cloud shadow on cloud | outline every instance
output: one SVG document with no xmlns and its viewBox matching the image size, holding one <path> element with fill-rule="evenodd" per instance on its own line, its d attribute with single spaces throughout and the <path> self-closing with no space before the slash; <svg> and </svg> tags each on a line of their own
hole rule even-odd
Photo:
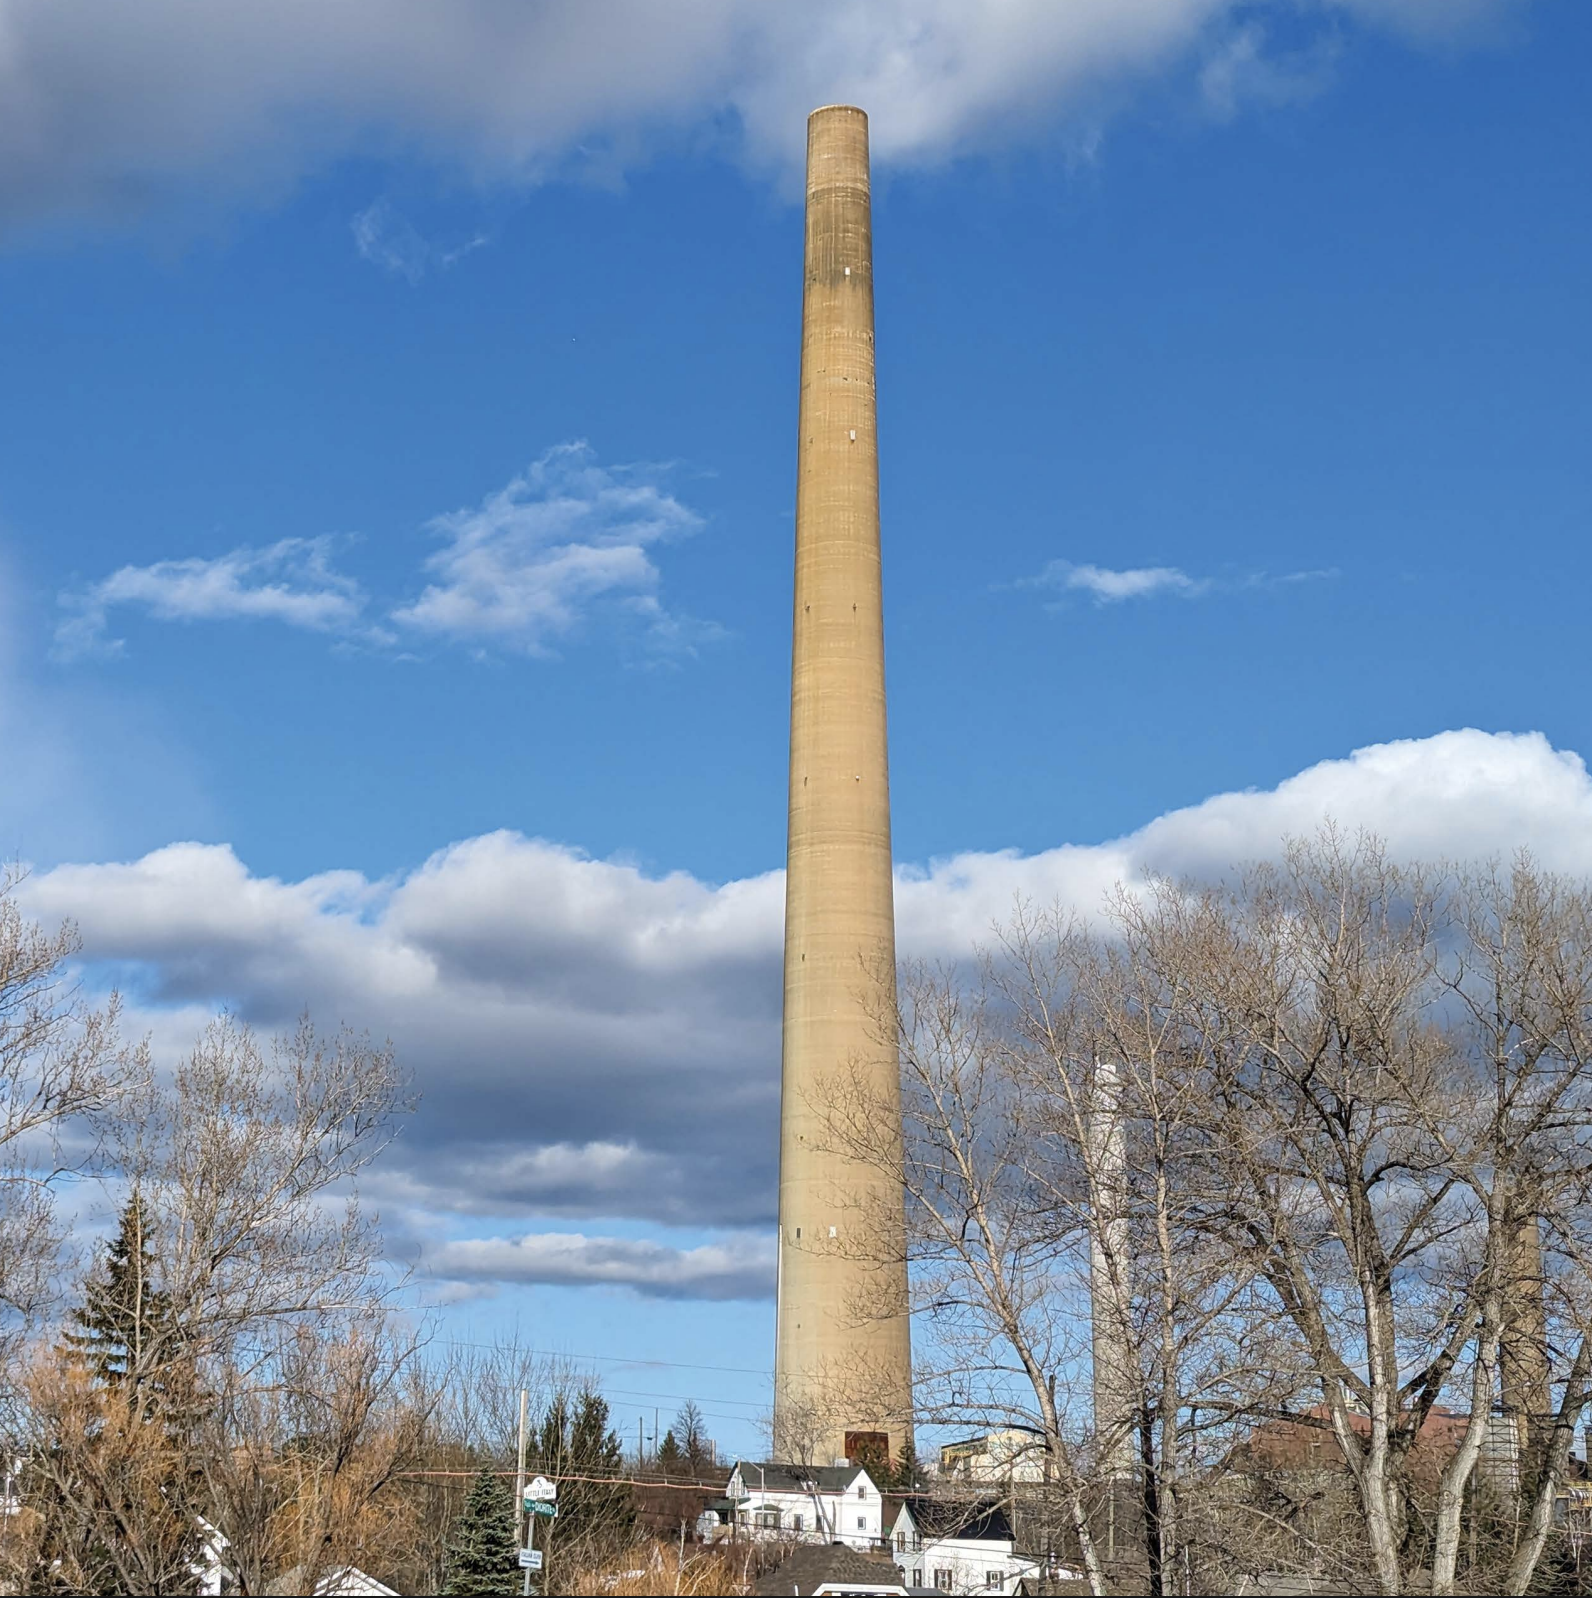
<svg viewBox="0 0 1592 1598">
<path fill-rule="evenodd" d="M 1220 116 L 1247 102 L 1274 105 L 1312 93 L 1323 73 L 1319 45 L 1269 58 L 1243 0 L 985 0 L 811 0 L 801 8 L 737 0 L 679 0 L 667 7 L 630 0 L 555 0 L 515 7 L 484 0 L 344 0 L 332 7 L 289 0 L 212 5 L 166 0 L 102 9 L 90 29 L 57 0 L 8 0 L 0 105 L 0 233 L 67 218 L 116 225 L 192 198 L 271 200 L 303 174 L 346 156 L 412 154 L 477 186 L 523 186 L 572 169 L 611 175 L 667 143 L 722 128 L 748 162 L 788 177 L 800 163 L 804 117 L 814 105 L 848 100 L 870 109 L 880 164 L 923 165 L 1042 135 L 1069 120 L 1097 128 L 1105 106 L 1153 78 L 1182 78 Z M 1293 29 L 1329 40 L 1350 23 L 1443 42 L 1508 11 L 1507 0 L 1306 0 Z M 371 232 L 370 252 L 407 276 L 426 266 L 396 224 Z"/>
<path fill-rule="evenodd" d="M 144 974 L 142 1011 L 170 1039 L 169 1013 L 226 1004 L 262 1028 L 286 1027 L 302 1011 L 392 1037 L 421 1094 L 421 1109 L 365 1188 L 420 1235 L 447 1217 L 503 1222 L 615 1218 L 662 1227 L 767 1228 L 774 1220 L 783 877 L 777 872 L 716 885 L 679 871 L 660 876 L 503 831 L 448 846 L 409 873 L 384 882 L 336 871 L 294 882 L 252 875 L 227 846 L 178 843 L 126 863 L 64 865 L 36 873 L 23 887 L 28 910 L 45 920 L 77 919 L 90 960 L 123 962 Z M 1275 856 L 1284 837 L 1310 834 L 1325 818 L 1378 832 L 1405 858 L 1506 856 L 1525 845 L 1550 869 L 1592 874 L 1592 782 L 1579 755 L 1554 749 L 1544 737 L 1463 730 L 1367 747 L 1311 767 L 1270 790 L 1221 794 L 1107 843 L 1063 846 L 1036 854 L 971 853 L 897 869 L 897 934 L 903 955 L 963 959 L 1023 897 L 1097 915 L 1113 885 L 1157 872 L 1212 878 L 1242 860 Z M 582 1244 L 461 1245 L 433 1256 L 432 1269 L 468 1269 L 468 1280 L 530 1280 L 534 1270 L 656 1293 L 722 1295 L 750 1280 L 755 1251 L 683 1262 L 615 1246 L 581 1232 Z"/>
</svg>

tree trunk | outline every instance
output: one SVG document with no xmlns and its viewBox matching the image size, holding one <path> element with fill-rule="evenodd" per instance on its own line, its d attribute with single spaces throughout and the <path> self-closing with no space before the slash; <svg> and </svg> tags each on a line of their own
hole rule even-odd
<svg viewBox="0 0 1592 1598">
<path fill-rule="evenodd" d="M 1496 1298 L 1490 1297 L 1484 1306 L 1472 1384 L 1471 1413 L 1463 1438 L 1441 1474 L 1434 1532 L 1432 1587 L 1433 1598 L 1443 1598 L 1454 1591 L 1465 1493 L 1475 1472 L 1489 1421 L 1494 1374 L 1499 1353 L 1498 1308 Z"/>
</svg>

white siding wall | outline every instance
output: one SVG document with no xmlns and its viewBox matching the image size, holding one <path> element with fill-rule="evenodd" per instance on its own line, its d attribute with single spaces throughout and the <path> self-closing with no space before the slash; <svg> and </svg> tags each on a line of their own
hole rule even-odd
<svg viewBox="0 0 1592 1598">
<path fill-rule="evenodd" d="M 839 1540 L 860 1551 L 875 1550 L 884 1534 L 882 1526 L 883 1498 L 867 1476 L 861 1474 L 843 1493 L 778 1491 L 759 1487 L 754 1472 L 740 1477 L 747 1494 L 738 1500 L 737 1519 L 752 1535 L 827 1543 Z"/>
<path fill-rule="evenodd" d="M 1019 1579 L 1025 1574 L 1037 1574 L 1038 1562 L 1013 1555 L 1010 1543 L 953 1538 L 923 1540 L 920 1553 L 896 1556 L 898 1563 L 905 1557 L 913 1568 L 922 1568 L 924 1584 L 935 1584 L 938 1572 L 951 1571 L 952 1580 L 947 1590 L 960 1594 L 983 1593 L 1009 1595 L 1014 1593 Z"/>
<path fill-rule="evenodd" d="M 910 1585 L 941 1585 L 943 1590 L 959 1594 L 983 1593 L 1013 1595 L 1020 1577 L 1039 1573 L 1039 1562 L 1016 1556 L 1011 1542 L 950 1537 L 922 1538 L 908 1508 L 903 1510 L 892 1529 L 896 1539 L 891 1552 L 896 1564 L 907 1571 Z M 948 1574 L 948 1581 L 938 1581 L 942 1573 Z"/>
</svg>

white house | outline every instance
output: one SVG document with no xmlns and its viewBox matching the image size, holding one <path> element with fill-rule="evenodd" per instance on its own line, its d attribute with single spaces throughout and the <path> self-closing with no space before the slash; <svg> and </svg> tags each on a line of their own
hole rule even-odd
<svg viewBox="0 0 1592 1598">
<path fill-rule="evenodd" d="M 736 1507 L 736 1523 L 756 1537 L 826 1543 L 841 1542 L 858 1551 L 886 1551 L 884 1497 L 866 1469 L 856 1465 L 817 1467 L 741 1461 L 734 1466 L 725 1495 Z"/>
<path fill-rule="evenodd" d="M 231 1542 L 202 1516 L 195 1516 L 200 1532 L 200 1546 L 197 1559 L 189 1565 L 189 1571 L 195 1582 L 195 1591 L 203 1598 L 217 1598 L 235 1587 L 235 1578 L 225 1563 L 226 1552 Z"/>
<path fill-rule="evenodd" d="M 267 1594 L 300 1595 L 313 1593 L 314 1598 L 399 1598 L 395 1591 L 354 1566 L 336 1567 L 321 1574 L 311 1589 L 301 1567 L 295 1566 L 267 1585 Z M 224 1561 L 231 1541 L 202 1517 L 196 1517 L 201 1533 L 199 1558 L 189 1566 L 197 1594 L 204 1598 L 219 1598 L 237 1590 L 236 1576 Z"/>
<path fill-rule="evenodd" d="M 298 1595 L 313 1594 L 313 1598 L 399 1598 L 395 1591 L 357 1567 L 348 1566 L 333 1568 L 320 1577 L 311 1589 L 308 1585 L 301 1567 L 293 1567 L 266 1587 L 267 1594 Z"/>
<path fill-rule="evenodd" d="M 1036 1578 L 1044 1573 L 1043 1561 L 1017 1553 L 1014 1533 L 1005 1509 L 997 1505 L 950 1500 L 915 1494 L 904 1499 L 891 1527 L 891 1555 L 904 1573 L 907 1587 L 931 1587 L 942 1593 L 1013 1595 L 1023 1577 Z"/>
</svg>

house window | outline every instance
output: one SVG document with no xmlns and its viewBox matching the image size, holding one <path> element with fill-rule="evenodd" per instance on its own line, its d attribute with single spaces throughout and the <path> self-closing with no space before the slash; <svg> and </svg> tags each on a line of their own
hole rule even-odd
<svg viewBox="0 0 1592 1598">
<path fill-rule="evenodd" d="M 935 1572 L 935 1579 L 933 1584 L 939 1591 L 948 1593 L 954 1591 L 955 1574 L 954 1570 L 947 1568 L 938 1568 Z"/>
<path fill-rule="evenodd" d="M 758 1527 L 766 1529 L 778 1529 L 780 1522 L 780 1511 L 776 1508 L 760 1508 L 755 1514 L 755 1522 Z"/>
<path fill-rule="evenodd" d="M 804 1516 L 800 1513 L 794 1513 L 792 1517 L 792 1529 L 797 1532 L 804 1531 Z"/>
<path fill-rule="evenodd" d="M 866 1498 L 867 1494 L 866 1484 L 859 1484 L 856 1489 L 856 1496 L 860 1499 Z"/>
<path fill-rule="evenodd" d="M 999 1568 L 992 1568 L 986 1572 L 985 1581 L 986 1588 L 997 1588 L 1002 1585 L 1003 1573 Z"/>
<path fill-rule="evenodd" d="M 867 1530 L 867 1518 L 864 1514 L 857 1517 L 857 1530 Z"/>
</svg>

